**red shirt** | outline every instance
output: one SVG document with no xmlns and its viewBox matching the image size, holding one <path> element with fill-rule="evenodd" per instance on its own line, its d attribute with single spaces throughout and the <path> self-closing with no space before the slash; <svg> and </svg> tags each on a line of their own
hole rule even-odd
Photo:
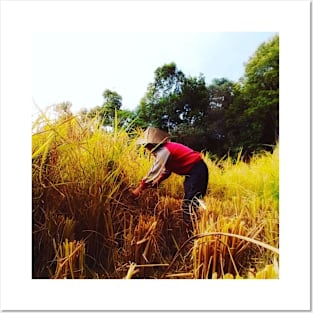
<svg viewBox="0 0 313 313">
<path fill-rule="evenodd" d="M 165 169 L 171 172 L 181 175 L 187 175 L 190 171 L 195 163 L 199 162 L 202 158 L 200 152 L 195 151 L 190 148 L 179 143 L 169 142 L 164 144 L 164 146 L 170 153 L 170 154 L 165 165 Z"/>
<path fill-rule="evenodd" d="M 159 183 L 169 177 L 171 174 L 173 172 L 179 175 L 187 175 L 190 171 L 195 163 L 199 162 L 202 158 L 201 153 L 193 150 L 186 146 L 179 143 L 172 142 L 168 142 L 159 148 L 154 152 L 155 157 L 155 161 L 147 176 L 142 180 L 141 184 L 143 188 L 152 183 L 157 179 Z"/>
</svg>

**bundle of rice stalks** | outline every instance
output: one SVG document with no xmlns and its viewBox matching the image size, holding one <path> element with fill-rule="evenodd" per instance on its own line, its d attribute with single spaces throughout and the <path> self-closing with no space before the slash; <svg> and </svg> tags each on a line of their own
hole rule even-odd
<svg viewBox="0 0 313 313">
<path fill-rule="evenodd" d="M 132 221 L 128 229 L 124 229 L 124 237 L 123 258 L 126 262 L 126 257 L 131 263 L 140 264 L 138 265 L 153 263 L 160 259 L 158 244 L 159 230 L 157 227 L 157 219 L 153 216 L 140 215 L 137 225 L 133 228 Z M 151 268 L 142 267 L 138 272 L 138 277 L 144 277 L 147 275 L 152 274 Z"/>
<path fill-rule="evenodd" d="M 250 164 L 235 163 L 225 160 L 215 163 L 206 158 L 210 172 L 210 193 L 203 203 L 205 208 L 200 214 L 200 219 L 193 222 L 193 238 L 185 244 L 187 238 L 182 221 L 181 200 L 183 196 L 183 177 L 174 174 L 157 189 L 144 190 L 139 199 L 132 199 L 128 188 L 137 184 L 146 175 L 154 159 L 141 148 L 136 146 L 136 134 L 115 128 L 111 132 L 104 129 L 99 121 L 69 116 L 52 122 L 45 118 L 35 127 L 37 131 L 33 136 L 32 168 L 33 172 L 33 277 L 75 278 L 88 277 L 114 278 L 135 277 L 154 278 L 160 276 L 160 268 L 171 262 L 168 268 L 173 272 L 161 277 L 176 278 L 222 278 L 226 275 L 241 276 L 253 265 L 251 260 L 256 259 L 255 273 L 263 269 L 276 253 L 258 243 L 263 242 L 278 248 L 278 157 L 276 153 L 251 160 Z"/>
<path fill-rule="evenodd" d="M 78 241 L 72 241 L 70 242 L 66 239 L 58 248 L 54 240 L 54 245 L 56 256 L 56 269 L 55 274 L 51 277 L 56 279 L 63 278 L 61 279 L 68 278 L 85 278 L 85 243 L 82 241 L 76 242 Z"/>
<path fill-rule="evenodd" d="M 255 276 L 256 279 L 278 279 L 279 277 L 279 272 L 277 267 L 273 264 L 267 264 L 264 269 L 257 272 Z"/>
<path fill-rule="evenodd" d="M 75 237 L 75 227 L 76 223 L 74 219 L 71 219 L 60 214 L 55 214 L 55 212 L 49 210 L 43 211 L 42 209 L 40 218 L 33 219 L 37 222 L 33 224 L 33 277 L 42 277 L 51 276 L 51 272 L 54 272 L 55 268 L 55 262 L 50 261 L 55 258 L 55 246 L 59 246 L 64 240 L 68 240 L 73 241 Z"/>
<path fill-rule="evenodd" d="M 199 236 L 195 240 L 193 250 L 193 266 L 194 278 L 201 278 L 224 277 L 225 274 L 231 274 L 236 277 L 243 276 L 248 265 L 251 265 L 252 260 L 263 254 L 262 249 L 268 249 L 277 254 L 279 250 L 257 239 L 264 229 L 264 224 L 254 225 L 248 227 L 244 221 L 243 216 L 244 209 L 237 217 L 228 217 L 220 216 L 206 210 L 202 210 L 200 220 L 197 226 Z"/>
<path fill-rule="evenodd" d="M 183 221 L 182 202 L 180 199 L 176 199 L 171 197 L 166 197 L 162 196 L 156 208 L 157 210 L 158 222 L 160 226 L 163 241 L 162 244 L 162 248 L 163 254 L 169 256 L 173 256 L 177 251 L 179 247 L 186 239 L 186 233 L 184 233 Z"/>
<path fill-rule="evenodd" d="M 138 274 L 138 271 L 140 270 L 136 269 L 136 265 L 135 263 L 131 263 L 127 272 L 126 277 L 125 275 L 124 279 L 131 279 L 137 272 Z"/>
<path fill-rule="evenodd" d="M 53 238 L 58 246 L 66 239 L 78 241 L 82 240 L 86 243 L 87 261 L 92 270 L 103 270 L 109 277 L 115 269 L 114 251 L 117 247 L 116 238 L 116 233 L 120 231 L 122 220 L 119 218 L 122 214 L 125 207 L 120 203 L 124 188 L 134 179 L 125 172 L 129 169 L 121 165 L 127 164 L 137 157 L 137 152 L 131 144 L 128 135 L 125 131 L 106 132 L 96 120 L 83 121 L 78 117 L 73 116 L 54 121 L 50 121 L 44 114 L 41 125 L 33 135 L 32 176 L 33 198 L 33 277 L 46 277 L 55 271 L 52 260 L 54 257 Z M 68 222 L 72 220 L 72 225 Z"/>
</svg>

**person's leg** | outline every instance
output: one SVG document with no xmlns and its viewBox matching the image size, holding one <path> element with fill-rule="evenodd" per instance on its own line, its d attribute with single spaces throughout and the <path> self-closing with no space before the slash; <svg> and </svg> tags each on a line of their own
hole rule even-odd
<svg viewBox="0 0 313 313">
<path fill-rule="evenodd" d="M 184 187 L 185 193 L 183 203 L 183 218 L 186 223 L 191 223 L 191 215 L 193 210 L 197 210 L 199 204 L 197 199 L 203 198 L 207 191 L 208 181 L 208 169 L 204 161 L 201 161 L 196 164 L 190 172 L 188 176 L 186 176 L 184 183 Z"/>
</svg>

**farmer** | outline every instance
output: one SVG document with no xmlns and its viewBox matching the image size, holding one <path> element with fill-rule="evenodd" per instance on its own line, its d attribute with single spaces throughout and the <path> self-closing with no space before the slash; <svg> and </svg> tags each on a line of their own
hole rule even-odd
<svg viewBox="0 0 313 313">
<path fill-rule="evenodd" d="M 173 173 L 185 176 L 184 185 L 183 214 L 183 218 L 186 224 L 190 226 L 192 210 L 196 210 L 199 204 L 197 200 L 201 198 L 206 194 L 208 182 L 208 170 L 207 166 L 203 160 L 200 152 L 195 151 L 188 147 L 179 143 L 171 142 L 169 134 L 153 127 L 149 127 L 145 130 L 143 138 L 137 139 L 137 144 L 141 144 L 155 156 L 155 160 L 153 165 L 148 173 L 146 177 L 144 177 L 136 189 L 131 191 L 134 197 L 138 197 L 143 189 L 160 186 L 158 185 Z"/>
</svg>

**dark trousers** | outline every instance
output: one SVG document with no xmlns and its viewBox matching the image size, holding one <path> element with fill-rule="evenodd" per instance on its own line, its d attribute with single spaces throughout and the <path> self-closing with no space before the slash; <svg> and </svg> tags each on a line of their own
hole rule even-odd
<svg viewBox="0 0 313 313">
<path fill-rule="evenodd" d="M 190 172 L 186 177 L 184 183 L 184 189 L 185 193 L 183 203 L 183 218 L 186 223 L 190 223 L 191 219 L 190 215 L 191 215 L 193 211 L 197 211 L 199 204 L 197 200 L 205 196 L 207 189 L 208 184 L 209 174 L 208 168 L 205 162 L 202 160 L 195 164 Z"/>
</svg>

